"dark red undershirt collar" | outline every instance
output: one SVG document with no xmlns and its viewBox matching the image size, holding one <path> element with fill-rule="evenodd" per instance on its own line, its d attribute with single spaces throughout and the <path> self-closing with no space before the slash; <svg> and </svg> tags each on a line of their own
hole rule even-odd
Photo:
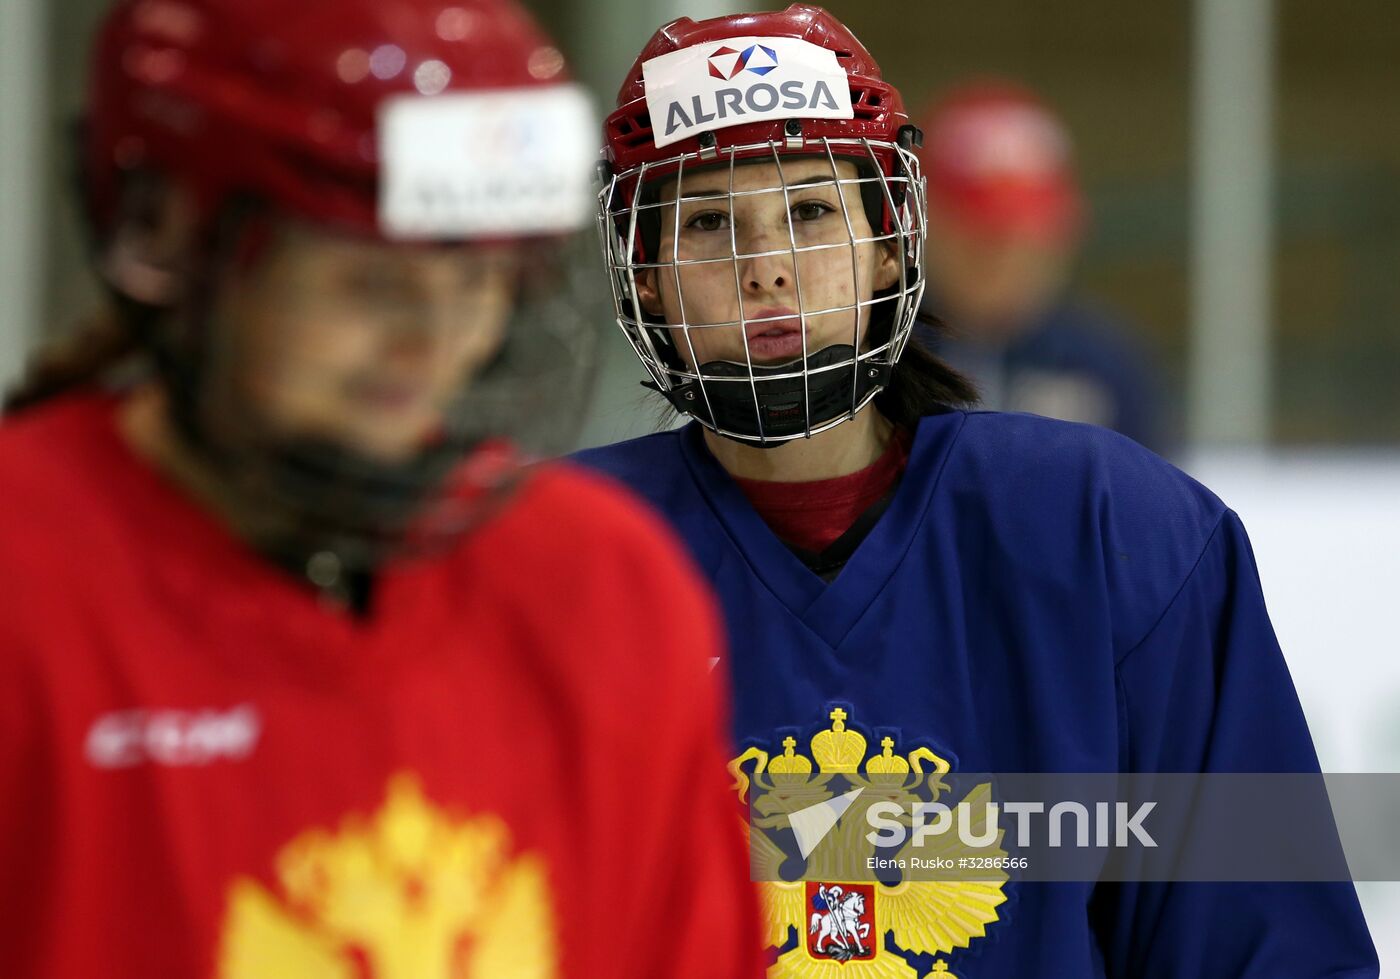
<svg viewBox="0 0 1400 979">
<path fill-rule="evenodd" d="M 820 554 L 839 538 L 871 507 L 884 498 L 898 481 L 907 463 L 911 438 L 901 429 L 877 462 L 857 472 L 835 478 L 801 482 L 786 482 L 745 479 L 735 480 L 753 507 L 778 537 L 786 543 L 803 551 Z"/>
</svg>

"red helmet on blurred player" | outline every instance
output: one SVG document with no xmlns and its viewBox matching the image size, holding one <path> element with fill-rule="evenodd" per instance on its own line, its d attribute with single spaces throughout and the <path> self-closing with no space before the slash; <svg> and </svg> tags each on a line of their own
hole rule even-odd
<svg viewBox="0 0 1400 979">
<path fill-rule="evenodd" d="M 404 0 L 391 4 L 362 0 L 288 4 L 274 0 L 123 0 L 111 12 L 101 32 L 90 80 L 83 152 L 87 194 L 99 232 L 111 225 L 123 175 L 146 168 L 177 176 L 196 192 L 204 212 L 211 214 L 235 195 L 250 194 L 284 212 L 373 234 L 411 234 L 415 229 L 383 225 L 381 190 L 396 177 L 381 123 L 396 105 L 469 93 L 533 93 L 540 100 L 579 109 L 562 56 L 515 0 Z M 443 228 L 416 229 L 441 238 L 479 230 Z M 577 125 L 578 116 L 558 107 L 556 123 Z M 501 124 L 500 112 L 475 119 L 480 126 Z M 459 134 L 482 142 L 493 136 L 478 129 Z M 555 132 L 556 149 L 575 132 Z M 446 152 L 450 135 L 441 132 Z"/>
<path fill-rule="evenodd" d="M 931 206 L 968 231 L 995 237 L 1026 238 L 1054 243 L 1071 239 L 1080 231 L 1084 218 L 1084 206 L 1073 167 L 1071 139 L 1064 125 L 1033 92 L 1011 81 L 988 79 L 960 85 L 927 109 L 923 123 L 925 141 L 919 155 L 927 179 Z"/>
<path fill-rule="evenodd" d="M 121 0 L 108 17 L 95 50 L 81 153 L 86 204 L 99 253 L 106 254 L 132 207 L 123 199 L 151 173 L 181 188 L 195 210 L 198 254 L 178 318 L 111 283 L 153 350 L 183 438 L 259 507 L 282 511 L 307 539 L 292 546 L 300 552 L 323 543 L 369 561 L 387 545 L 397 543 L 472 444 L 531 413 L 519 402 L 522 384 L 492 385 L 518 369 L 541 370 L 545 353 L 587 336 L 566 328 L 571 301 L 539 282 L 540 267 L 588 217 L 592 125 L 585 97 L 569 80 L 562 55 L 515 0 L 308 0 L 290 5 L 274 0 Z M 339 445 L 279 440 L 242 401 L 207 404 L 220 349 L 209 307 L 222 270 L 248 264 L 278 222 L 287 220 L 361 238 L 409 243 L 541 243 L 524 273 L 538 278 L 516 289 L 516 323 L 491 368 L 445 410 L 439 429 L 410 462 L 387 465 Z M 580 359 L 573 348 L 554 362 Z M 463 523 L 441 517 L 439 527 Z"/>
<path fill-rule="evenodd" d="M 796 3 L 781 12 L 734 15 L 697 22 L 683 18 L 661 28 L 647 44 L 623 83 L 615 110 L 605 122 L 607 182 L 600 197 L 600 218 L 618 322 L 651 376 L 651 383 L 677 408 L 718 433 L 752 444 L 771 445 L 817 433 L 855 416 L 884 387 L 913 326 L 923 288 L 924 191 L 913 149 L 921 138 L 907 117 L 899 91 L 883 79 L 876 61 L 846 27 L 820 7 Z M 857 184 L 873 235 L 817 247 L 850 249 L 873 242 L 888 242 L 902 258 L 899 284 L 865 304 L 874 310 L 867 338 L 803 353 L 801 360 L 773 367 L 727 361 L 688 365 L 670 331 L 679 327 L 686 344 L 693 328 L 749 326 L 741 311 L 736 323 L 663 323 L 641 307 L 636 287 L 638 273 L 649 268 L 677 272 L 677 254 L 658 254 L 661 218 L 660 181 L 702 169 L 725 168 L 732 176 L 735 166 L 753 161 L 777 162 L 780 184 L 768 190 L 786 192 L 782 160 L 813 156 L 830 160 L 834 183 Z M 858 177 L 836 180 L 836 160 L 855 161 Z M 808 317 L 853 308 L 801 309 L 804 333 Z M 759 256 L 740 254 L 735 246 L 726 258 L 735 263 Z M 790 251 L 801 296 L 796 242 Z"/>
</svg>

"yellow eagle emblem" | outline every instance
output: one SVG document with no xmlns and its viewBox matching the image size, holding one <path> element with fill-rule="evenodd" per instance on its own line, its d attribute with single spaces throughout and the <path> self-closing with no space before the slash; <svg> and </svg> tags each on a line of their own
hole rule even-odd
<svg viewBox="0 0 1400 979">
<path fill-rule="evenodd" d="M 902 806 L 931 799 L 914 795 L 921 785 L 935 794 L 946 787 L 937 777 L 950 772 L 950 764 L 925 746 L 899 755 L 893 737 L 883 737 L 879 753 L 868 754 L 867 737 L 847 726 L 848 711 L 837 706 L 828 713 L 832 724 L 809 740 L 810 756 L 797 752 L 797 738 L 784 738 L 780 755 L 751 748 L 732 760 L 729 767 L 741 800 L 747 802 L 751 786 L 759 788 L 749 833 L 751 857 L 762 895 L 765 943 L 780 955 L 769 973 L 770 979 L 916 979 L 920 972 L 901 955 L 891 954 L 884 945 L 888 936 L 901 951 L 914 955 L 948 954 L 986 936 L 986 926 L 997 920 L 1008 875 L 998 870 L 987 871 L 985 880 L 918 881 L 905 879 L 893 884 L 873 881 L 866 861 L 875 850 L 866 840 L 868 807 L 880 802 L 894 802 Z M 833 843 L 816 848 L 799 874 L 790 870 L 794 859 L 767 832 L 788 827 L 787 814 L 825 801 L 857 787 L 863 791 L 829 833 Z M 941 839 L 931 847 L 927 841 L 917 851 L 920 857 L 957 857 L 967 851 L 957 838 Z M 964 799 L 972 813 L 983 813 L 991 788 L 981 784 Z M 979 850 L 981 856 L 1005 856 L 998 828 L 995 850 Z M 937 959 L 931 974 L 951 978 L 946 961 Z M 912 835 L 895 858 L 909 854 L 914 846 Z"/>
<path fill-rule="evenodd" d="M 347 816 L 338 831 L 312 829 L 287 844 L 275 858 L 278 886 L 273 892 L 247 877 L 234 881 L 229 890 L 217 975 L 222 979 L 542 979 L 558 975 L 557 938 L 544 861 L 538 855 L 514 853 L 508 827 L 493 815 L 463 817 L 438 809 L 425 798 L 415 777 L 400 774 L 390 781 L 386 801 L 373 816 Z"/>
</svg>

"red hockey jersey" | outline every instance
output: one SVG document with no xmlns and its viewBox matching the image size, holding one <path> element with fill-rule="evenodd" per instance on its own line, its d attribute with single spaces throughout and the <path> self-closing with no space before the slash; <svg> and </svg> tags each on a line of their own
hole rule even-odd
<svg viewBox="0 0 1400 979">
<path fill-rule="evenodd" d="M 371 615 L 355 619 L 321 603 L 314 592 L 250 551 L 127 449 L 111 398 L 79 396 L 31 412 L 0 428 L 0 846 L 4 878 L 0 957 L 6 976 L 261 979 L 447 979 L 451 977 L 726 977 L 759 973 L 752 890 L 717 747 L 721 721 L 708 672 L 720 643 L 715 617 L 696 577 L 658 526 L 614 490 L 566 467 L 539 471 L 502 513 L 447 553 L 388 567 L 378 580 Z"/>
</svg>

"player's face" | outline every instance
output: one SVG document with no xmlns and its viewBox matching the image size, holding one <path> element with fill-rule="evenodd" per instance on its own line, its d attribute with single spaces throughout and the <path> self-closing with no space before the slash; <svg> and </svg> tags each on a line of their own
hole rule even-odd
<svg viewBox="0 0 1400 979">
<path fill-rule="evenodd" d="M 988 339 L 1001 339 L 1027 325 L 1051 299 L 1064 281 L 1073 244 L 1067 240 L 1046 238 L 1029 233 L 987 232 L 971 229 L 935 205 L 930 207 L 929 276 L 940 300 L 948 306 L 953 328 L 974 330 Z"/>
<path fill-rule="evenodd" d="M 686 324 L 691 328 L 671 330 L 677 347 L 689 366 L 720 360 L 744 363 L 747 357 L 758 364 L 780 364 L 803 356 L 801 311 L 806 310 L 806 351 L 864 338 L 872 308 L 856 306 L 899 281 L 898 257 L 892 243 L 863 241 L 874 236 L 862 203 L 859 184 L 837 184 L 831 162 L 824 158 L 797 158 L 778 163 L 751 163 L 733 168 L 733 198 L 690 200 L 730 193 L 730 169 L 725 167 L 683 176 L 680 187 L 673 179 L 662 190 L 661 227 L 658 262 L 717 260 L 645 270 L 637 282 L 643 309 L 671 324 Z M 855 163 L 837 161 L 835 176 L 845 181 L 857 178 Z"/>
<path fill-rule="evenodd" d="M 283 437 L 322 439 L 390 464 L 411 457 L 439 430 L 448 406 L 474 374 L 499 350 L 516 295 L 517 252 L 502 246 L 405 247 L 299 229 L 289 232 L 238 286 L 227 289 L 219 316 L 228 345 L 229 376 L 251 402 L 261 421 Z"/>
</svg>

